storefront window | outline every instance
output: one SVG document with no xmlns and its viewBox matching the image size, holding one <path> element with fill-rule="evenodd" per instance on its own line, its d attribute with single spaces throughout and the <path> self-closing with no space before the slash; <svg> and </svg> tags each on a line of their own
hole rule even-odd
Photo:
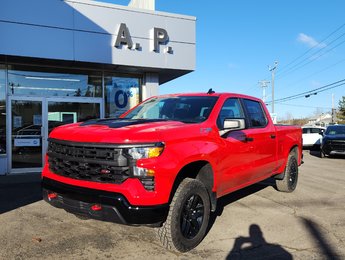
<svg viewBox="0 0 345 260">
<path fill-rule="evenodd" d="M 8 88 L 9 94 L 14 95 L 34 96 L 53 97 L 102 97 L 102 77 L 100 73 L 95 75 L 87 73 L 82 73 L 82 72 L 74 74 L 66 73 L 57 73 L 53 71 L 48 71 L 44 72 L 40 71 L 28 71 L 20 67 L 15 67 L 8 71 Z"/>
<path fill-rule="evenodd" d="M 132 77 L 120 77 L 106 76 L 105 79 L 105 117 L 118 117 L 125 112 L 137 105 L 140 101 L 140 79 Z"/>
<path fill-rule="evenodd" d="M 5 70 L 3 65 L 0 65 L 0 155 L 2 154 L 6 154 L 6 96 L 5 92 L 6 88 L 5 77 Z"/>
<path fill-rule="evenodd" d="M 100 118 L 100 104 L 96 103 L 86 103 L 64 102 L 48 102 L 48 133 L 50 133 L 55 127 L 60 126 L 66 124 L 89 120 L 92 119 Z"/>
</svg>

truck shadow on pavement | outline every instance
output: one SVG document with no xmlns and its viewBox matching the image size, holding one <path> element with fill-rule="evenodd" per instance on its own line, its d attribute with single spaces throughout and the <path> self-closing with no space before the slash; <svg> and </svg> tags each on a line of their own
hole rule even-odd
<svg viewBox="0 0 345 260">
<path fill-rule="evenodd" d="M 1 176 L 0 177 L 0 214 L 10 211 L 15 209 L 38 201 L 42 199 L 41 186 L 41 180 L 39 174 L 29 174 L 27 175 Z"/>
<path fill-rule="evenodd" d="M 221 216 L 223 211 L 226 206 L 241 199 L 256 193 L 257 192 L 268 187 L 272 187 L 275 188 L 275 181 L 273 178 L 269 178 L 259 183 L 254 184 L 250 186 L 231 193 L 218 199 L 217 202 L 217 208 L 215 212 L 211 215 L 210 221 L 210 225 L 209 229 L 211 228 L 215 221 L 217 217 L 217 216 Z"/>
</svg>

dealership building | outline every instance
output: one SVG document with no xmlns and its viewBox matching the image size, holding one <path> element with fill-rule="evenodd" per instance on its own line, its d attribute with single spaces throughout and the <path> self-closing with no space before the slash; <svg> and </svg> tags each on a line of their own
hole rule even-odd
<svg viewBox="0 0 345 260">
<path fill-rule="evenodd" d="M 37 172 L 42 169 L 44 157 L 47 147 L 47 138 L 53 128 L 65 124 L 96 118 L 116 117 L 150 96 L 157 95 L 159 91 L 159 85 L 191 72 L 195 69 L 195 17 L 154 11 L 154 0 L 132 0 L 128 6 L 123 6 L 87 0 L 2 0 L 0 6 L 0 175 L 33 172 Z"/>
</svg>

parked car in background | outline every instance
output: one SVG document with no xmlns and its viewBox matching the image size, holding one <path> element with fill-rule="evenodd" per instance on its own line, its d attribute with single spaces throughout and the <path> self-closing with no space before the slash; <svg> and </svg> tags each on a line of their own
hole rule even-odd
<svg viewBox="0 0 345 260">
<path fill-rule="evenodd" d="M 320 157 L 335 155 L 345 155 L 345 125 L 331 125 L 333 126 L 328 126 L 324 134 L 322 141 L 320 153 Z"/>
<path fill-rule="evenodd" d="M 322 136 L 326 129 L 327 128 L 322 127 L 310 126 L 304 126 L 306 127 L 302 127 L 303 135 L 302 133 L 303 143 L 303 148 L 310 148 L 308 149 L 314 148 L 319 149 L 322 141 Z"/>
</svg>

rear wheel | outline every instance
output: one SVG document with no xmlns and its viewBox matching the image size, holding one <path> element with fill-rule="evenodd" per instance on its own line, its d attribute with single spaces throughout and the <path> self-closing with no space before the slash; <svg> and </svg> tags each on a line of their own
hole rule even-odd
<svg viewBox="0 0 345 260">
<path fill-rule="evenodd" d="M 297 160 L 296 155 L 294 152 L 290 152 L 289 157 L 288 155 L 288 160 L 284 173 L 284 178 L 281 180 L 276 180 L 276 186 L 279 191 L 286 192 L 290 192 L 294 191 L 297 185 L 298 177 L 298 164 Z"/>
<path fill-rule="evenodd" d="M 205 235 L 209 221 L 210 211 L 210 199 L 206 188 L 203 183 L 198 180 L 186 178 L 181 183 L 177 189 L 171 203 L 170 208 L 166 222 L 161 227 L 157 229 L 158 236 L 161 242 L 167 249 L 180 251 L 181 252 L 185 252 L 194 248 L 201 242 Z"/>
</svg>

